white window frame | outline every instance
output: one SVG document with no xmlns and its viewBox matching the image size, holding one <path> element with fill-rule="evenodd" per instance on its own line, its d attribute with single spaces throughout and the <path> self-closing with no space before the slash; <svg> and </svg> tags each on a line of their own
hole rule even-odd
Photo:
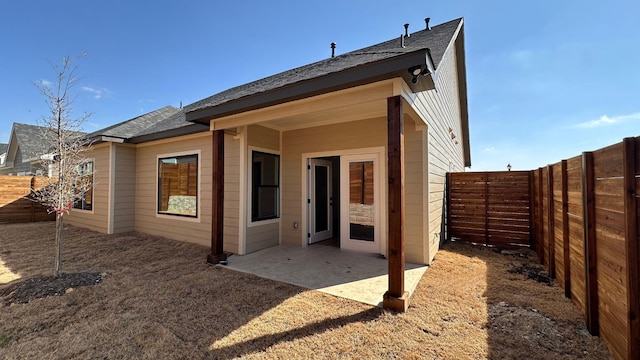
<svg viewBox="0 0 640 360">
<path fill-rule="evenodd" d="M 247 210 L 246 214 L 247 222 L 247 227 L 259 226 L 281 222 L 282 186 L 282 157 L 280 152 L 275 150 L 251 146 L 249 146 L 247 165 L 247 202 Z M 253 188 L 252 184 L 253 174 L 252 172 L 253 168 L 253 152 L 258 152 L 276 155 L 279 157 L 278 195 L 277 200 L 278 201 L 277 208 L 277 217 L 272 219 L 253 221 L 252 218 L 253 194 Z"/>
<path fill-rule="evenodd" d="M 95 158 L 85 158 L 87 159 L 83 159 L 83 163 L 91 162 L 93 163 L 92 182 L 92 206 L 91 210 L 82 209 L 80 208 L 76 208 L 72 206 L 71 209 L 72 212 L 76 212 L 88 214 L 94 214 L 95 208 L 95 203 L 96 183 L 95 179 L 96 167 L 96 163 Z"/>
</svg>

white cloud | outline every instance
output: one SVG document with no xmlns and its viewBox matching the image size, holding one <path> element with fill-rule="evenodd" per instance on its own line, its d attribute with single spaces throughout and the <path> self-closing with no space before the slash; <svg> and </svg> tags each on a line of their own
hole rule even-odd
<svg viewBox="0 0 640 360">
<path fill-rule="evenodd" d="M 98 89 L 86 86 L 83 86 L 82 89 L 83 90 L 92 94 L 95 99 L 99 99 L 103 97 L 104 96 L 109 96 L 111 92 L 108 89 L 104 88 Z"/>
<path fill-rule="evenodd" d="M 486 152 L 493 152 L 495 151 L 495 147 L 491 146 L 486 148 L 483 150 Z"/>
<path fill-rule="evenodd" d="M 575 127 L 580 128 L 594 128 L 604 126 L 608 126 L 632 120 L 640 120 L 640 113 L 633 113 L 635 114 L 623 115 L 619 116 L 611 117 L 604 115 L 599 118 L 595 120 L 588 121 L 577 124 Z"/>
<path fill-rule="evenodd" d="M 52 83 L 50 81 L 43 79 L 41 79 L 40 82 L 41 85 L 47 87 L 51 87 Z"/>
</svg>

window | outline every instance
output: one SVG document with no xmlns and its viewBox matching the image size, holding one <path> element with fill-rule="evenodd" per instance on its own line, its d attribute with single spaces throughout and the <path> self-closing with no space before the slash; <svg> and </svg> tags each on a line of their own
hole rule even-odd
<svg viewBox="0 0 640 360">
<path fill-rule="evenodd" d="M 92 210 L 93 179 L 94 173 L 94 161 L 87 161 L 82 164 L 78 166 L 78 172 L 79 178 L 78 183 L 81 188 L 88 189 L 81 192 L 74 202 L 73 207 L 75 209 L 88 210 Z"/>
<path fill-rule="evenodd" d="M 251 222 L 279 218 L 279 155 L 253 151 L 252 154 L 252 165 L 251 208 Z"/>
<path fill-rule="evenodd" d="M 193 217 L 197 217 L 198 173 L 198 154 L 178 156 L 162 158 L 158 158 L 158 213 Z"/>
</svg>

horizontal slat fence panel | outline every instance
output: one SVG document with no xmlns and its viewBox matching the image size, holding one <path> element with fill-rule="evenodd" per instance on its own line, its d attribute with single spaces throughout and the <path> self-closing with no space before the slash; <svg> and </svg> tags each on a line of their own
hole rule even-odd
<svg viewBox="0 0 640 360">
<path fill-rule="evenodd" d="M 16 223 L 42 221 L 50 221 L 55 220 L 55 214 L 49 214 L 45 208 L 29 198 L 32 188 L 39 189 L 45 186 L 48 182 L 46 179 L 28 176 L 0 176 L 0 223 Z"/>
<path fill-rule="evenodd" d="M 515 172 L 475 173 L 450 173 L 448 186 L 449 196 L 449 237 L 471 242 L 504 248 L 530 245 L 531 236 L 530 189 L 530 177 L 529 172 Z"/>
<path fill-rule="evenodd" d="M 529 244 L 536 250 L 541 261 L 579 310 L 584 314 L 587 327 L 592 334 L 601 336 L 616 359 L 640 359 L 640 136 L 613 145 L 528 172 L 453 173 L 448 175 L 450 196 L 449 206 L 451 218 L 448 224 L 449 237 L 482 244 L 504 247 Z"/>
</svg>

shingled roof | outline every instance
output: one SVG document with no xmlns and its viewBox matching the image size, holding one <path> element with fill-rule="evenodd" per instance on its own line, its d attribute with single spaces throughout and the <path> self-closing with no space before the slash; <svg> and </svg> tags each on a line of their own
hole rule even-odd
<svg viewBox="0 0 640 360">
<path fill-rule="evenodd" d="M 13 123 L 13 134 L 17 143 L 13 145 L 14 137 L 10 138 L 10 145 L 19 146 L 23 159 L 32 159 L 38 157 L 43 154 L 45 150 L 43 146 L 50 143 L 49 138 L 54 135 L 46 129 L 48 128 L 35 125 L 17 123 Z"/>
<path fill-rule="evenodd" d="M 111 139 L 120 139 L 125 142 L 134 143 L 148 141 L 156 139 L 201 131 L 206 131 L 210 129 L 206 126 L 185 121 L 184 109 L 176 108 L 172 106 L 166 106 L 161 108 L 108 127 L 94 132 L 86 136 L 93 141 L 101 141 Z"/>
<path fill-rule="evenodd" d="M 0 155 L 6 153 L 8 148 L 8 144 L 2 143 L 0 143 Z"/>
<path fill-rule="evenodd" d="M 462 18 L 416 32 L 405 38 L 405 46 L 402 47 L 399 37 L 382 43 L 323 60 L 229 89 L 186 106 L 187 120 L 197 121 L 204 117 L 213 118 L 247 110 L 241 106 L 228 106 L 229 110 L 213 112 L 205 110 L 217 107 L 265 93 L 329 76 L 333 74 L 342 74 L 343 88 L 358 85 L 355 77 L 351 83 L 347 71 L 360 67 L 377 64 L 406 55 L 416 54 L 423 57 L 423 64 L 425 51 L 429 50 L 434 64 L 437 69 L 447 49 L 453 41 L 464 23 Z M 279 99 L 283 102 L 314 95 L 311 91 L 307 94 L 303 93 L 305 88 L 299 87 L 296 94 L 289 98 Z M 379 76 L 390 78 L 399 74 L 406 76 L 406 68 L 401 72 L 382 74 L 386 69 L 375 68 L 380 72 Z M 255 102 L 247 104 L 255 108 L 261 105 Z M 380 80 L 379 78 L 370 78 L 370 82 Z M 329 90 L 337 90 L 335 85 Z"/>
</svg>

